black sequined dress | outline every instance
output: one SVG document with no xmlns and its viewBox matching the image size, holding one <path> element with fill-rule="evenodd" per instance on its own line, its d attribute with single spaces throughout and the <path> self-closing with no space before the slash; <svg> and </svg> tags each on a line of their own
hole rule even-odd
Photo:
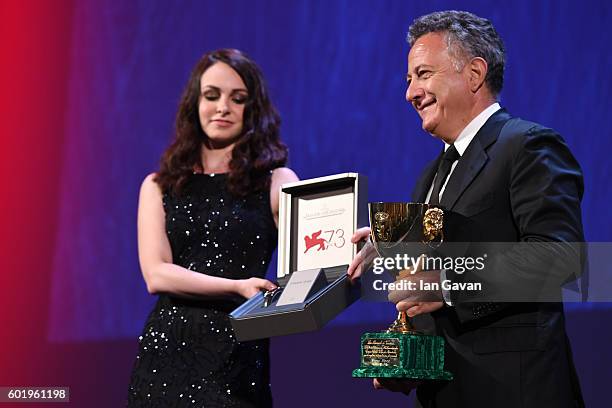
<svg viewBox="0 0 612 408">
<path fill-rule="evenodd" d="M 269 367 L 268 340 L 237 343 L 227 315 L 245 299 L 213 299 L 193 300 L 162 294 L 148 318 L 142 334 L 139 338 L 139 350 L 129 386 L 128 407 L 268 407 L 272 405 L 269 381 Z M 172 250 L 173 262 L 191 270 L 225 278 L 238 279 L 253 277 L 264 277 L 277 241 L 277 231 L 272 216 L 268 192 L 253 193 L 243 198 L 234 198 L 226 189 L 226 175 L 193 174 L 180 198 L 167 194 L 162 197 L 166 216 L 166 230 Z"/>
</svg>

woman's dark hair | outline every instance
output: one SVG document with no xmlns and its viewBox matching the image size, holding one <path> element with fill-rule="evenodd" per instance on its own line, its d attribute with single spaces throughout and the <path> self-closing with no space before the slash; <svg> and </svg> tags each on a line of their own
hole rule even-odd
<svg viewBox="0 0 612 408">
<path fill-rule="evenodd" d="M 228 189 L 234 195 L 240 197 L 254 191 L 261 191 L 268 188 L 270 179 L 269 174 L 271 170 L 286 165 L 287 159 L 287 147 L 281 142 L 279 137 L 280 117 L 270 101 L 263 76 L 257 65 L 247 56 L 237 49 L 220 49 L 206 54 L 200 59 L 192 72 L 182 96 L 177 115 L 174 140 L 164 153 L 161 160 L 160 169 L 155 178 L 162 191 L 180 194 L 189 176 L 197 169 L 201 169 L 201 147 L 207 136 L 203 131 L 199 120 L 200 80 L 203 73 L 214 64 L 222 62 L 233 68 L 245 83 L 248 93 L 243 118 L 243 129 L 232 151 L 232 156 L 229 164 Z"/>
</svg>

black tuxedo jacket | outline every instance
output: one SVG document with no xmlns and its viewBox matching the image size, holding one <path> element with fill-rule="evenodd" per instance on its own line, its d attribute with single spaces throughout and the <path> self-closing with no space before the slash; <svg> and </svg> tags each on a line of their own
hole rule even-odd
<svg viewBox="0 0 612 408">
<path fill-rule="evenodd" d="M 422 407 L 504 407 L 554 407 L 558 408 L 582 406 L 582 398 L 565 330 L 563 307 L 561 303 L 493 303 L 473 302 L 461 292 L 452 295 L 453 305 L 432 313 L 437 333 L 446 339 L 445 368 L 456 376 L 451 382 L 429 383 L 418 388 L 417 395 Z M 480 240 L 491 242 L 583 242 L 580 206 L 583 190 L 583 182 L 580 167 L 561 137 L 552 130 L 511 116 L 503 109 L 492 115 L 470 143 L 449 179 L 440 203 L 443 207 L 466 218 Z M 519 253 L 509 267 L 507 262 L 501 263 L 491 273 L 508 275 L 518 283 L 522 277 L 536 278 L 550 273 Z M 440 156 L 426 167 L 413 192 L 413 201 L 424 202 L 435 175 Z M 450 280 L 485 278 L 471 275 L 458 276 L 450 273 Z"/>
</svg>

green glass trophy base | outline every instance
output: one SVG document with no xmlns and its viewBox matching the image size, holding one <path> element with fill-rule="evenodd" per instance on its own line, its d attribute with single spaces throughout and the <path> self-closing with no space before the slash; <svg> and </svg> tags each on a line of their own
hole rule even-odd
<svg viewBox="0 0 612 408">
<path fill-rule="evenodd" d="M 396 378 L 422 380 L 452 380 L 453 378 L 452 374 L 446 371 L 423 370 L 413 369 L 407 369 L 387 367 L 381 368 L 373 367 L 371 368 L 361 368 L 353 370 L 352 375 L 353 377 L 366 378 Z"/>
<path fill-rule="evenodd" d="M 454 376 L 449 372 L 444 370 L 444 338 L 437 336 L 422 334 L 412 329 L 405 311 L 399 313 L 396 319 L 386 332 L 366 333 L 361 336 L 361 363 L 359 368 L 353 371 L 352 377 L 401 378 L 419 380 L 451 380 Z M 369 204 L 369 209 L 371 228 L 371 241 L 379 256 L 384 258 L 394 255 L 396 245 L 401 242 L 420 243 L 431 249 L 437 249 L 444 240 L 444 211 L 439 206 L 422 203 L 378 202 Z M 398 279 L 421 272 L 423 264 L 419 262 L 413 267 L 399 272 Z M 422 256 L 426 256 L 430 249 L 423 247 Z"/>
<path fill-rule="evenodd" d="M 412 331 L 407 333 L 393 332 L 365 333 L 361 338 L 361 366 L 352 372 L 352 377 L 383 378 L 402 378 L 420 380 L 453 380 L 453 375 L 449 372 L 444 370 L 444 339 L 439 336 L 427 335 Z"/>
</svg>

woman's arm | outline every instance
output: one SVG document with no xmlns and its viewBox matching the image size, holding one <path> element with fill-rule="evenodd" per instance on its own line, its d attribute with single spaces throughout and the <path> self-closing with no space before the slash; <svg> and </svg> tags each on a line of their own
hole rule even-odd
<svg viewBox="0 0 612 408">
<path fill-rule="evenodd" d="M 155 174 L 151 174 L 143 181 L 140 192 L 138 211 L 138 252 L 141 269 L 149 293 L 153 294 L 162 293 L 170 293 L 184 297 L 219 296 L 238 295 L 248 298 L 253 296 L 262 289 L 269 290 L 277 287 L 272 283 L 264 279 L 254 278 L 236 280 L 210 276 L 202 273 L 192 271 L 172 263 L 172 257 L 171 248 L 165 232 L 165 214 L 162 202 L 162 194 L 159 187 L 153 180 Z"/>
<path fill-rule="evenodd" d="M 272 176 L 270 190 L 270 196 L 271 208 L 274 218 L 275 223 L 278 227 L 279 196 L 280 194 L 280 188 L 283 184 L 291 182 L 299 181 L 298 176 L 289 168 L 284 167 L 282 168 L 277 168 L 272 172 Z"/>
</svg>

